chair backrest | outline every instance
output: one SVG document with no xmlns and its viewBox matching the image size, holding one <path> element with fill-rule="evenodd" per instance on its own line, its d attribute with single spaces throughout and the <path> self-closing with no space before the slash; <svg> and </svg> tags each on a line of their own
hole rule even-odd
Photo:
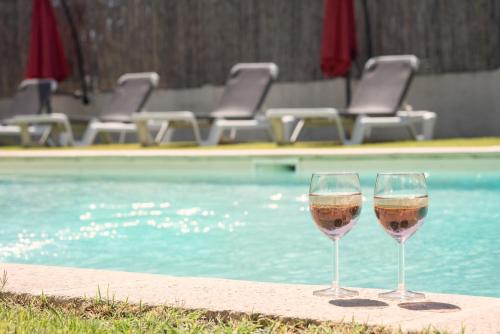
<svg viewBox="0 0 500 334">
<path fill-rule="evenodd" d="M 129 122 L 134 112 L 139 112 L 143 109 L 154 88 L 158 86 L 159 78 L 159 74 L 152 72 L 145 72 L 143 73 L 128 73 L 121 76 L 118 80 L 117 85 L 112 94 L 110 103 L 102 111 L 99 116 L 100 121 L 119 122 Z"/>
<path fill-rule="evenodd" d="M 349 114 L 383 115 L 392 115 L 396 113 L 400 107 L 404 99 L 415 73 L 418 69 L 419 61 L 417 57 L 413 55 L 398 55 L 396 56 L 382 56 L 369 59 L 366 64 L 360 81 L 355 91 L 350 105 L 347 110 Z"/>
<path fill-rule="evenodd" d="M 253 118 L 262 105 L 271 86 L 278 76 L 278 68 L 276 64 L 272 63 L 239 63 L 232 67 L 224 92 L 220 100 L 217 108 L 211 113 L 211 117 L 218 118 L 229 118 L 238 119 Z"/>
<path fill-rule="evenodd" d="M 53 79 L 26 79 L 21 82 L 10 106 L 7 117 L 12 117 L 22 115 L 33 115 L 40 114 L 44 112 L 50 112 L 50 101 L 52 93 L 57 89 L 57 82 Z"/>
</svg>

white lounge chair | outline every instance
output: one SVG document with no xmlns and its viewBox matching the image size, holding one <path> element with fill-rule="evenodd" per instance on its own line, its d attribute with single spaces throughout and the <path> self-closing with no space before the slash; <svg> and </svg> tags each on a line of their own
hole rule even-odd
<svg viewBox="0 0 500 334">
<path fill-rule="evenodd" d="M 232 67 L 224 92 L 216 109 L 209 114 L 207 118 L 212 123 L 207 141 L 202 141 L 196 116 L 192 111 L 170 111 L 144 112 L 134 115 L 134 120 L 137 125 L 139 139 L 142 145 L 146 146 L 158 144 L 166 139 L 169 139 L 176 128 L 187 125 L 192 128 L 196 140 L 199 144 L 210 145 L 215 145 L 219 143 L 225 131 L 229 130 L 233 140 L 238 130 L 263 130 L 271 136 L 271 129 L 266 119 L 257 114 L 261 107 L 273 82 L 278 78 L 278 67 L 273 63 L 240 63 Z M 161 123 L 161 128 L 154 139 L 151 134 L 150 125 Z"/>
<path fill-rule="evenodd" d="M 141 112 L 155 87 L 157 87 L 159 80 L 159 74 L 152 72 L 147 72 L 143 73 L 128 73 L 121 76 L 118 80 L 117 86 L 113 92 L 110 102 L 97 118 L 91 120 L 83 136 L 81 143 L 83 145 L 91 145 L 95 140 L 99 133 L 106 134 L 110 142 L 110 134 L 114 133 L 119 134 L 119 142 L 124 142 L 127 134 L 136 132 L 136 127 L 133 121 L 133 115 L 137 113 Z"/>
<path fill-rule="evenodd" d="M 144 112 L 134 114 L 132 118 L 136 126 L 138 138 L 142 146 L 149 146 L 158 144 L 164 141 L 170 141 L 171 138 L 176 128 L 185 127 L 189 127 L 192 129 L 194 137 L 197 143 L 201 145 L 203 141 L 202 140 L 197 120 L 193 112 L 189 111 L 158 111 L 154 112 L 150 111 L 142 111 Z M 154 138 L 151 133 L 151 128 L 154 126 L 159 128 Z"/>
<path fill-rule="evenodd" d="M 32 136 L 39 136 L 37 144 L 43 145 L 50 141 L 51 134 L 53 134 L 56 130 L 59 135 L 59 142 L 63 145 L 71 145 L 73 138 L 70 125 L 65 115 L 56 113 L 50 113 L 50 99 L 52 94 L 57 88 L 57 82 L 52 79 L 27 79 L 22 81 L 15 96 L 12 104 L 10 108 L 9 117 L 3 121 L 3 125 L 0 125 L 0 134 L 9 135 L 20 135 L 22 146 L 33 146 Z"/>
<path fill-rule="evenodd" d="M 436 116 L 435 112 L 425 111 L 399 110 L 402 104 L 415 73 L 418 69 L 419 61 L 417 57 L 412 55 L 400 55 L 396 56 L 384 56 L 372 58 L 367 61 L 362 77 L 357 87 L 350 106 L 344 112 L 334 108 L 281 108 L 269 109 L 266 113 L 267 118 L 272 122 L 275 139 L 278 143 L 296 142 L 303 128 L 309 124 L 322 121 L 331 126 L 335 125 L 341 142 L 345 144 L 360 144 L 371 132 L 372 128 L 405 127 L 416 140 L 427 140 L 432 139 Z M 355 122 L 349 140 L 345 136 L 341 117 L 355 117 Z M 299 120 L 293 131 L 288 131 L 287 125 L 292 119 Z M 421 131 L 416 131 L 419 126 Z"/>
</svg>

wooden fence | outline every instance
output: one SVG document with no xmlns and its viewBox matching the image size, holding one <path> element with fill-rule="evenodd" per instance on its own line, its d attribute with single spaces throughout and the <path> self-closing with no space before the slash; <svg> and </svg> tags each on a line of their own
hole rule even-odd
<svg viewBox="0 0 500 334">
<path fill-rule="evenodd" d="M 274 61 L 280 66 L 280 81 L 307 81 L 323 79 L 319 67 L 319 55 L 322 25 L 323 0 L 67 0 L 75 17 L 83 49 L 86 72 L 93 78 L 97 88 L 103 90 L 111 89 L 120 74 L 133 71 L 156 71 L 161 75 L 161 87 L 174 88 L 194 87 L 208 84 L 224 84 L 230 66 L 237 62 Z M 422 58 L 422 72 L 433 73 L 465 71 L 492 70 L 500 66 L 500 0 L 368 0 L 374 55 L 412 53 Z M 0 96 L 10 96 L 23 75 L 29 41 L 31 6 L 31 0 L 3 0 L 0 4 L 0 77 Z M 59 0 L 53 0 L 68 56 L 72 64 L 73 76 L 62 85 L 63 90 L 70 91 L 78 87 L 74 50 L 68 25 Z M 356 0 L 356 6 L 360 53 L 359 63 L 366 61 L 365 23 L 360 0 Z"/>
</svg>

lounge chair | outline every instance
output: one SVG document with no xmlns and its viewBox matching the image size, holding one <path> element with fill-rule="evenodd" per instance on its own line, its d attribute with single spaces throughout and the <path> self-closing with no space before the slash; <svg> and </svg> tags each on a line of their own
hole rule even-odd
<svg viewBox="0 0 500 334">
<path fill-rule="evenodd" d="M 362 77 L 357 87 L 351 103 L 345 112 L 334 108 L 281 108 L 269 109 L 265 114 L 272 123 L 275 140 L 282 143 L 295 142 L 304 126 L 312 123 L 325 122 L 330 125 L 336 125 L 340 141 L 345 144 L 360 144 L 370 133 L 373 128 L 405 127 L 416 140 L 425 140 L 432 139 L 436 116 L 435 112 L 425 111 L 399 110 L 402 104 L 414 75 L 418 68 L 419 62 L 418 58 L 412 55 L 401 55 L 397 56 L 384 56 L 372 58 L 367 61 Z M 341 116 L 348 117 L 356 117 L 349 141 L 345 136 Z M 285 124 L 290 124 L 291 117 L 299 121 L 290 135 Z M 415 126 L 419 126 L 421 130 L 418 132 Z"/>
<path fill-rule="evenodd" d="M 0 134 L 7 135 L 20 135 L 22 146 L 33 146 L 32 135 L 39 137 L 38 144 L 42 145 L 47 143 L 50 139 L 50 136 L 54 130 L 59 130 L 62 142 L 70 144 L 72 139 L 71 128 L 64 115 L 55 113 L 50 113 L 50 99 L 52 94 L 57 88 L 57 82 L 52 79 L 26 79 L 21 82 L 9 110 L 9 114 L 0 127 Z M 67 132 L 70 136 L 64 136 Z"/>
<path fill-rule="evenodd" d="M 157 87 L 159 80 L 159 74 L 152 72 L 145 72 L 143 73 L 128 73 L 121 76 L 118 80 L 117 86 L 113 92 L 110 103 L 101 112 L 99 116 L 90 122 L 83 136 L 81 143 L 83 145 L 91 145 L 95 140 L 99 133 L 106 134 L 108 141 L 111 141 L 110 134 L 115 133 L 119 133 L 119 142 L 124 142 L 127 134 L 136 132 L 136 127 L 132 120 L 133 115 L 142 111 L 154 88 Z"/>
<path fill-rule="evenodd" d="M 137 125 L 139 141 L 145 146 L 161 143 L 166 138 L 170 137 L 175 128 L 187 125 L 192 128 L 196 140 L 199 144 L 210 145 L 218 144 L 226 130 L 230 130 L 232 139 L 234 139 L 237 130 L 252 130 L 259 129 L 271 134 L 271 129 L 266 119 L 257 114 L 260 109 L 273 82 L 278 77 L 278 67 L 273 63 L 240 63 L 232 67 L 225 89 L 216 109 L 207 115 L 211 126 L 207 141 L 202 142 L 197 119 L 194 113 L 190 111 L 175 111 L 143 112 L 134 116 L 134 120 Z M 154 140 L 150 132 L 150 125 L 158 122 L 162 125 Z"/>
</svg>

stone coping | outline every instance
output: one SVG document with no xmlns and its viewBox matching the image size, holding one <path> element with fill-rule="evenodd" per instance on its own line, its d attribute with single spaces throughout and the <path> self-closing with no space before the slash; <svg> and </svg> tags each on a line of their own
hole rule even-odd
<svg viewBox="0 0 500 334">
<path fill-rule="evenodd" d="M 454 154 L 483 154 L 500 153 L 500 146 L 483 146 L 479 147 L 471 146 L 465 146 L 463 147 L 412 147 L 390 148 L 309 148 L 269 149 L 208 149 L 204 150 L 192 149 L 139 149 L 135 150 L 77 149 L 42 149 L 30 150 L 26 149 L 14 150 L 0 150 L 0 158 L 48 158 L 52 157 L 56 158 L 65 157 L 244 157 L 265 156 L 269 157 L 296 156 L 364 156 L 391 155 Z"/>
<path fill-rule="evenodd" d="M 6 270 L 8 281 L 5 290 L 16 293 L 43 294 L 52 296 L 73 297 L 95 297 L 99 288 L 102 296 L 136 303 L 140 302 L 151 305 L 168 305 L 191 309 L 206 309 L 214 311 L 230 311 L 319 320 L 348 321 L 354 320 L 363 323 L 385 325 L 404 330 L 419 330 L 430 327 L 456 333 L 465 328 L 465 333 L 500 333 L 500 298 L 428 293 L 425 301 L 401 305 L 395 302 L 386 302 L 376 298 L 380 290 L 370 289 L 357 289 L 361 295 L 355 299 L 333 300 L 329 298 L 312 296 L 312 291 L 322 287 L 309 285 L 267 283 L 208 278 L 178 277 L 138 273 L 34 265 L 1 263 L 0 270 Z"/>
</svg>

